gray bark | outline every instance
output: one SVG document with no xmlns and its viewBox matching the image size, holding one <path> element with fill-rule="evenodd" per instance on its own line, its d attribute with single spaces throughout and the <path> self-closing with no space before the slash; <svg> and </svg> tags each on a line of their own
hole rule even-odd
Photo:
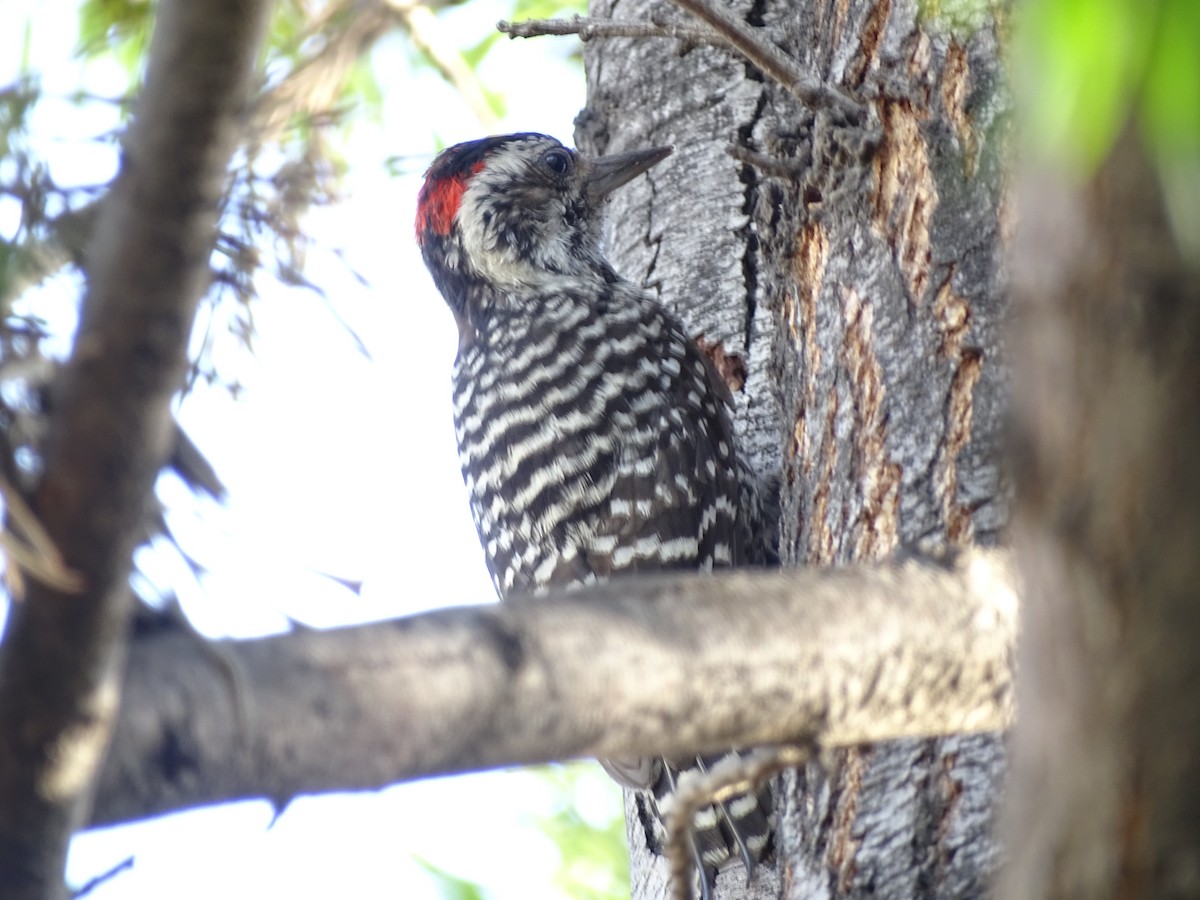
<svg viewBox="0 0 1200 900">
<path fill-rule="evenodd" d="M 435 611 L 392 622 L 331 632 L 305 632 L 218 646 L 238 678 L 233 686 L 202 642 L 186 632 L 168 631 L 138 640 L 132 651 L 123 708 L 95 803 L 94 822 L 122 821 L 196 805 L 264 795 L 281 804 L 302 792 L 377 788 L 407 778 L 580 757 L 684 754 L 731 745 L 771 745 L 801 739 L 834 748 L 894 736 L 1004 727 L 1009 720 L 1017 603 L 1009 559 L 998 554 L 964 554 L 952 564 L 914 560 L 899 566 L 788 573 L 744 572 L 717 578 L 690 575 L 624 580 L 530 601 Z"/>
<path fill-rule="evenodd" d="M 624 275 L 644 280 L 701 337 L 744 365 L 747 377 L 738 397 L 744 447 L 765 477 L 781 476 L 781 554 L 789 565 L 811 565 L 877 559 L 917 541 L 994 543 L 1006 525 L 1009 499 L 996 462 L 1007 378 L 999 354 L 1004 294 L 1000 239 L 1003 213 L 1000 141 L 1006 112 L 995 23 L 987 17 L 954 31 L 919 16 L 916 2 L 734 4 L 733 9 L 808 72 L 857 96 L 869 109 L 864 123 L 832 110 L 807 108 L 738 57 L 705 45 L 680 56 L 674 41 L 614 39 L 587 44 L 589 100 L 576 136 L 583 149 L 605 152 L 671 142 L 676 156 L 616 197 L 608 235 L 610 255 Z M 737 872 L 722 878 L 720 896 L 963 897 L 982 895 L 999 858 L 991 833 L 993 801 L 1004 766 L 1003 743 L 994 735 L 873 746 L 844 752 L 828 773 L 816 766 L 781 780 L 778 846 L 783 879 L 743 892 Z M 635 897 L 660 897 L 666 891 L 649 855 L 634 848 Z M 638 19 L 663 12 L 655 3 L 596 1 L 592 16 Z M 730 157 L 730 145 L 766 158 L 756 166 Z"/>
</svg>

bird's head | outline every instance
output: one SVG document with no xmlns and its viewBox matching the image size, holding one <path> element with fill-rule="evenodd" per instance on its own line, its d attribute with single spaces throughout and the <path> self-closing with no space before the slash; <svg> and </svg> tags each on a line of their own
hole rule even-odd
<svg viewBox="0 0 1200 900">
<path fill-rule="evenodd" d="M 487 286 L 510 292 L 550 285 L 557 276 L 613 277 L 599 247 L 600 210 L 608 194 L 671 154 L 672 147 L 660 147 L 590 159 L 547 136 L 531 132 L 484 138 L 452 146 L 439 154 L 427 172 L 417 202 L 416 236 L 426 262 L 440 291 L 459 317 L 465 316 L 472 289 Z"/>
</svg>

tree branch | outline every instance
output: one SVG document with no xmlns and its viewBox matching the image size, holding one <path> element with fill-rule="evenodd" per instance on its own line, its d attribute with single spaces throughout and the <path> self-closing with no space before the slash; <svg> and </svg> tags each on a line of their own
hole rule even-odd
<svg viewBox="0 0 1200 900">
<path fill-rule="evenodd" d="M 0 891 L 6 898 L 62 896 L 66 848 L 71 833 L 86 821 L 93 783 L 114 721 L 132 601 L 128 584 L 133 550 L 143 530 L 154 479 L 169 453 L 172 430 L 169 402 L 185 377 L 187 343 L 196 307 L 207 280 L 218 207 L 268 5 L 245 0 L 163 3 L 151 47 L 145 88 L 125 143 L 122 169 L 102 207 L 88 250 L 89 284 L 73 353 L 57 381 L 44 476 L 33 500 L 34 510 L 69 568 L 83 576 L 84 590 L 70 595 L 33 582 L 26 600 L 14 604 L 0 659 L 0 833 Z"/>
<path fill-rule="evenodd" d="M 724 46 L 728 43 L 708 27 L 662 22 L 624 21 L 576 15 L 568 18 L 532 19 L 518 22 L 500 21 L 496 29 L 513 39 L 546 36 L 577 35 L 582 42 L 602 38 L 648 38 L 652 37 L 677 39 L 690 46 L 703 44 Z"/>
<path fill-rule="evenodd" d="M 578 16 L 556 19 L 536 19 L 517 22 L 499 21 L 496 29 L 513 39 L 550 35 L 558 36 L 575 34 L 583 41 L 605 38 L 672 38 L 680 40 L 686 49 L 700 44 L 727 47 L 735 51 L 811 108 L 835 110 L 853 121 L 862 121 L 866 108 L 843 91 L 824 84 L 804 72 L 778 48 L 765 41 L 745 24 L 704 0 L 673 0 L 676 4 L 706 24 L 700 27 L 674 23 L 627 21 Z"/>
<path fill-rule="evenodd" d="M 300 793 L 372 788 L 423 776 L 587 756 L 690 755 L 702 750 L 804 741 L 826 748 L 907 736 L 1005 728 L 1012 718 L 1011 663 L 1016 633 L 1017 598 L 1008 557 L 996 551 L 969 551 L 950 566 L 921 560 L 879 567 L 634 578 L 503 605 L 446 609 L 372 626 L 223 644 L 246 677 L 253 731 L 239 735 L 229 684 L 192 637 L 175 633 L 160 634 L 134 647 L 121 717 L 99 791 L 92 822 L 102 824 L 231 799 L 270 796 L 279 804 Z"/>
</svg>

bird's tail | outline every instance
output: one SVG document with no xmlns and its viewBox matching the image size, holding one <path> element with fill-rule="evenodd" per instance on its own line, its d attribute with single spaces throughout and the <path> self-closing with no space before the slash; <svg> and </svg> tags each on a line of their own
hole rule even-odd
<svg viewBox="0 0 1200 900">
<path fill-rule="evenodd" d="M 769 783 L 763 783 L 754 793 L 741 795 L 703 807 L 697 812 L 692 823 L 691 846 L 702 899 L 709 900 L 719 870 L 738 860 L 745 867 L 748 879 L 753 873 L 754 867 L 771 853 L 774 824 L 773 805 Z M 650 789 L 639 796 L 639 809 L 651 849 L 660 852 L 666 843 L 665 822 L 670 813 L 674 797 L 680 786 L 696 778 L 703 778 L 708 770 L 731 755 L 739 756 L 736 750 L 721 754 L 697 757 L 690 765 L 679 766 L 660 759 L 652 761 Z"/>
</svg>

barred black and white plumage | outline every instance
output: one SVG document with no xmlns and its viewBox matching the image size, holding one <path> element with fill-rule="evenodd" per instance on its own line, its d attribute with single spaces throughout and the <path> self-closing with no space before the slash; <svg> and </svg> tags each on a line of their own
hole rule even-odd
<svg viewBox="0 0 1200 900">
<path fill-rule="evenodd" d="M 514 134 L 457 145 L 439 154 L 426 176 L 417 207 L 417 235 L 425 261 L 459 324 L 460 344 L 453 376 L 454 416 L 464 478 L 489 569 L 502 598 L 555 585 L 579 584 L 631 572 L 762 563 L 765 557 L 753 478 L 737 456 L 728 390 L 676 316 L 641 289 L 619 277 L 601 255 L 600 210 L 607 194 L 669 155 L 667 147 L 590 160 L 541 134 Z M 718 866 L 733 855 L 750 865 L 767 849 L 769 812 L 765 797 L 738 798 L 723 809 L 704 811 L 697 819 L 695 842 L 705 896 Z M 605 761 L 609 771 L 627 786 L 650 790 L 658 807 L 667 805 L 680 767 L 656 761 Z"/>
</svg>

